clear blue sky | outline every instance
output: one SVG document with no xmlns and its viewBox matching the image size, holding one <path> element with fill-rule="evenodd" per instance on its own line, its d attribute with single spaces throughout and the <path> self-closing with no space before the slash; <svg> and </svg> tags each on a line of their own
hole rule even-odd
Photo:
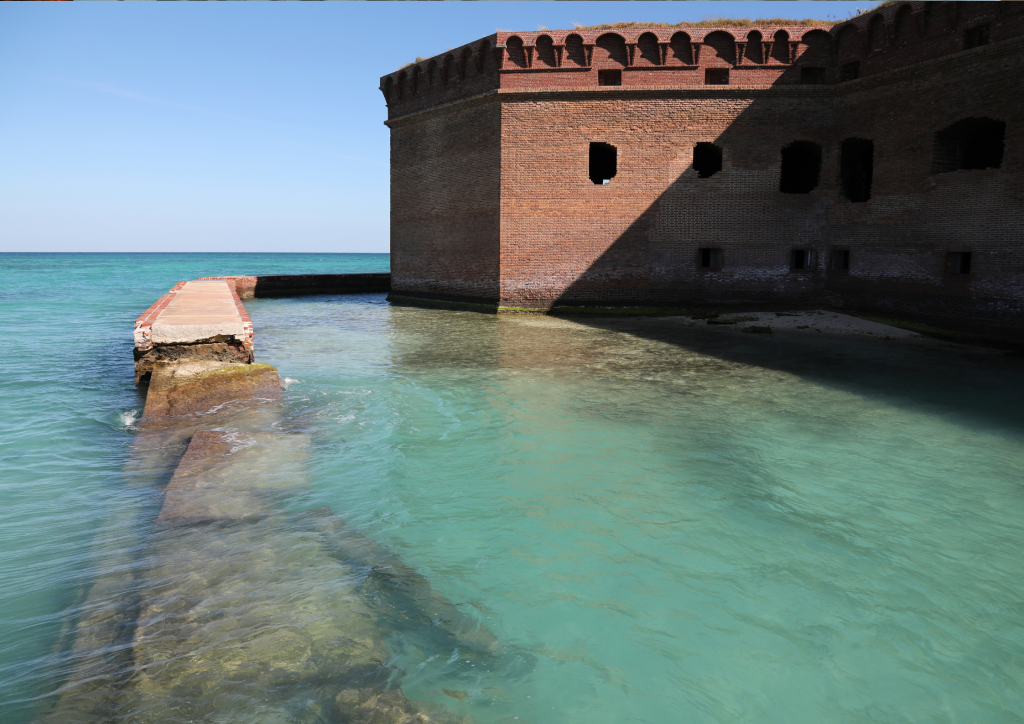
<svg viewBox="0 0 1024 724">
<path fill-rule="evenodd" d="M 503 28 L 528 30 L 629 20 L 671 22 L 717 16 L 742 17 L 775 16 L 843 19 L 872 2 L 679 2 L 89 3 L 0 3 L 0 251 L 245 251 L 388 252 L 389 152 L 383 97 L 377 89 L 379 77 L 420 56 L 429 56 Z"/>
</svg>

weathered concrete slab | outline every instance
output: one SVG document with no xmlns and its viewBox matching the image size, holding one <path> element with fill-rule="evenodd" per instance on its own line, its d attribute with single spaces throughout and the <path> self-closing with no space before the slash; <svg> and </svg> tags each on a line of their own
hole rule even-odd
<svg viewBox="0 0 1024 724">
<path fill-rule="evenodd" d="M 187 344 L 207 341 L 219 336 L 243 337 L 246 332 L 247 314 L 245 320 L 230 286 L 224 281 L 191 281 L 186 283 L 154 321 L 151 327 L 151 341 L 155 344 Z M 251 322 L 247 325 L 251 331 Z"/>
</svg>

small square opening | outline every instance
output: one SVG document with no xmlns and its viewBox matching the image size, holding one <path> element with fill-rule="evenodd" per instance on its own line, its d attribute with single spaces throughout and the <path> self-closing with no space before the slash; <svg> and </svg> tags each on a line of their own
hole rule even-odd
<svg viewBox="0 0 1024 724">
<path fill-rule="evenodd" d="M 792 269 L 799 271 L 811 270 L 815 268 L 816 258 L 816 251 L 802 249 L 792 251 Z"/>
<path fill-rule="evenodd" d="M 964 50 L 969 49 L 989 44 L 989 25 L 985 24 L 964 30 Z"/>
<path fill-rule="evenodd" d="M 622 86 L 622 70 L 598 70 L 598 86 Z"/>
<path fill-rule="evenodd" d="M 715 248 L 699 248 L 699 267 L 705 269 L 717 269 L 721 267 L 722 255 L 722 250 Z"/>
<path fill-rule="evenodd" d="M 729 68 L 708 68 L 705 72 L 705 85 L 729 85 Z"/>
<path fill-rule="evenodd" d="M 722 170 L 722 148 L 710 142 L 699 142 L 695 145 L 693 157 L 693 168 L 698 171 L 699 178 L 707 178 Z"/>
<path fill-rule="evenodd" d="M 841 65 L 841 81 L 850 81 L 859 78 L 859 62 L 852 62 Z"/>
<path fill-rule="evenodd" d="M 840 156 L 840 179 L 843 190 L 848 200 L 855 202 L 865 202 L 869 200 L 873 173 L 873 142 L 865 139 L 849 138 L 842 141 Z"/>
<path fill-rule="evenodd" d="M 947 254 L 947 274 L 960 276 L 970 274 L 971 266 L 971 252 L 951 252 Z"/>
<path fill-rule="evenodd" d="M 780 184 L 779 188 L 781 192 L 789 194 L 807 194 L 814 190 L 818 184 L 820 173 L 822 151 L 818 144 L 808 141 L 795 141 L 782 149 L 781 155 Z"/>
<path fill-rule="evenodd" d="M 801 67 L 801 84 L 826 84 L 826 69 L 823 67 Z"/>
<path fill-rule="evenodd" d="M 849 271 L 849 250 L 833 250 L 832 255 L 832 269 L 836 271 Z"/>
<path fill-rule="evenodd" d="M 1000 168 L 1004 153 L 1006 123 L 995 119 L 974 117 L 963 119 L 936 133 L 933 151 L 932 173 L 947 173 L 962 170 L 980 170 L 992 168 Z"/>
</svg>

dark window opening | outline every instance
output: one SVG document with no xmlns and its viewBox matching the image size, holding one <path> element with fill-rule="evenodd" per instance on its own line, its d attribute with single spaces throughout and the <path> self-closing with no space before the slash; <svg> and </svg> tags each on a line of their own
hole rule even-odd
<svg viewBox="0 0 1024 724">
<path fill-rule="evenodd" d="M 701 248 L 699 251 L 699 264 L 701 268 L 717 269 L 721 267 L 722 250 L 713 248 Z"/>
<path fill-rule="evenodd" d="M 622 85 L 622 74 L 621 70 L 598 70 L 598 85 L 603 86 L 618 86 Z"/>
<path fill-rule="evenodd" d="M 841 179 L 844 192 L 849 200 L 855 202 L 864 202 L 870 199 L 873 170 L 873 142 L 869 140 L 853 138 L 844 139 L 841 146 L 840 171 Z"/>
<path fill-rule="evenodd" d="M 826 84 L 826 69 L 822 67 L 801 67 L 801 84 Z"/>
<path fill-rule="evenodd" d="M 729 68 L 708 68 L 705 72 L 705 85 L 729 85 Z"/>
<path fill-rule="evenodd" d="M 815 268 L 816 258 L 816 252 L 812 250 L 794 250 L 792 253 L 792 269 L 797 270 L 810 270 Z"/>
<path fill-rule="evenodd" d="M 722 169 L 722 149 L 714 144 L 709 142 L 700 142 L 695 145 L 693 159 L 693 168 L 698 171 L 698 176 L 702 178 L 710 177 Z"/>
<path fill-rule="evenodd" d="M 989 25 L 986 24 L 965 30 L 964 35 L 964 50 L 969 49 L 989 44 Z"/>
<path fill-rule="evenodd" d="M 850 62 L 841 66 L 841 81 L 850 81 L 859 78 L 859 62 Z"/>
<path fill-rule="evenodd" d="M 832 269 L 838 271 L 847 271 L 849 268 L 849 250 L 833 250 L 832 255 Z"/>
<path fill-rule="evenodd" d="M 935 137 L 932 173 L 945 173 L 960 170 L 999 168 L 1003 157 L 1005 128 L 1004 122 L 986 118 L 969 118 L 960 121 L 938 132 Z"/>
<path fill-rule="evenodd" d="M 589 176 L 592 182 L 597 185 L 607 184 L 617 173 L 617 150 L 615 146 L 606 143 L 592 142 L 589 149 Z"/>
<path fill-rule="evenodd" d="M 953 252 L 947 254 L 947 274 L 954 275 L 967 275 L 970 273 L 971 261 L 971 252 Z"/>
<path fill-rule="evenodd" d="M 780 192 L 791 194 L 805 194 L 810 192 L 817 186 L 819 178 L 821 161 L 821 147 L 817 144 L 806 141 L 796 141 L 782 149 L 782 156 L 780 182 Z"/>
</svg>

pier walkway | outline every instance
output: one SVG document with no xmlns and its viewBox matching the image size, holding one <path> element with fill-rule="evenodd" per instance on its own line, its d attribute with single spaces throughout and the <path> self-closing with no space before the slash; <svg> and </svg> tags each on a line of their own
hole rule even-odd
<svg viewBox="0 0 1024 724">
<path fill-rule="evenodd" d="M 358 273 L 354 274 L 241 276 L 209 277 L 180 282 L 136 319 L 134 327 L 135 384 L 149 382 L 156 364 L 189 361 L 217 362 L 223 364 L 250 364 L 254 362 L 254 335 L 252 323 L 241 298 L 292 296 L 315 294 L 342 294 L 384 292 L 390 289 L 390 273 Z"/>
<path fill-rule="evenodd" d="M 137 349 L 146 349 L 155 344 L 195 344 L 216 339 L 223 342 L 232 337 L 251 349 L 253 336 L 252 323 L 249 316 L 234 290 L 233 286 L 222 280 L 181 281 L 137 319 L 135 325 L 135 344 Z"/>
</svg>

